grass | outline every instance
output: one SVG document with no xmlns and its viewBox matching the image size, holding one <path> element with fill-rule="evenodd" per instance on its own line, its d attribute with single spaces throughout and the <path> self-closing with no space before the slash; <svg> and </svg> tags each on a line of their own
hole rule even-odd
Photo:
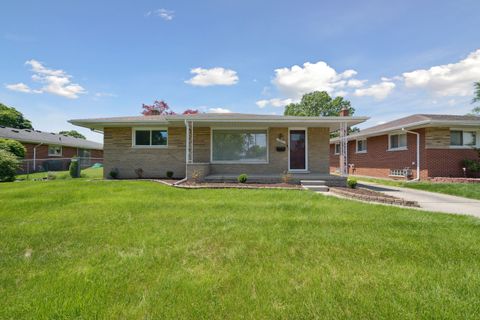
<svg viewBox="0 0 480 320">
<path fill-rule="evenodd" d="M 0 319 L 182 319 L 193 318 L 216 319 L 247 318 L 251 319 L 328 318 L 340 319 L 431 318 L 454 319 L 478 319 L 480 295 L 480 222 L 472 217 L 438 214 L 385 206 L 360 203 L 298 190 L 184 190 L 144 181 L 71 180 L 31 181 L 0 184 Z"/>
<path fill-rule="evenodd" d="M 51 172 L 39 172 L 30 174 L 26 174 L 18 175 L 16 178 L 20 180 L 33 180 L 47 178 L 49 173 L 55 175 L 55 179 L 72 179 L 70 176 L 69 171 L 53 171 Z M 103 168 L 88 168 L 81 170 L 81 177 L 84 178 L 94 179 L 95 178 L 103 178 Z"/>
<path fill-rule="evenodd" d="M 359 182 L 363 181 L 376 183 L 389 186 L 395 186 L 415 189 L 446 194 L 464 197 L 474 199 L 480 200 L 480 183 L 443 183 L 421 182 L 408 182 L 384 179 L 377 178 L 361 177 L 355 177 Z"/>
</svg>

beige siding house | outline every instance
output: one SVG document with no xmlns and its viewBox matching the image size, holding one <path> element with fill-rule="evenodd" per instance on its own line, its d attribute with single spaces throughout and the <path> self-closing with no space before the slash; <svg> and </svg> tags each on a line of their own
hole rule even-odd
<svg viewBox="0 0 480 320">
<path fill-rule="evenodd" d="M 339 178 L 329 175 L 329 144 L 330 132 L 337 130 L 342 122 L 350 126 L 366 121 L 366 117 L 306 117 L 236 114 L 222 114 L 167 115 L 70 120 L 72 124 L 104 132 L 104 155 L 105 177 L 109 178 L 109 171 L 117 170 L 120 178 L 138 178 L 135 170 L 142 169 L 144 178 L 161 178 L 166 176 L 167 171 L 172 171 L 175 178 L 195 178 L 222 181 L 235 179 L 239 174 L 246 173 L 251 179 L 261 181 L 279 180 L 284 173 L 289 172 L 294 179 L 315 178 L 330 178 L 334 183 Z"/>
</svg>

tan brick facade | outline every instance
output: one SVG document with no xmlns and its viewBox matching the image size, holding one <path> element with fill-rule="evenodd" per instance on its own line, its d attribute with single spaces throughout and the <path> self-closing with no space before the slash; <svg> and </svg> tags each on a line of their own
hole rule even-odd
<svg viewBox="0 0 480 320">
<path fill-rule="evenodd" d="M 145 178 L 155 178 L 164 177 L 167 171 L 173 171 L 176 178 L 183 178 L 185 174 L 185 127 L 168 127 L 168 148 L 138 148 L 132 147 L 132 128 L 124 128 L 104 128 L 104 153 L 105 177 L 109 178 L 109 172 L 114 168 L 118 169 L 120 178 L 136 178 L 135 169 L 142 168 Z M 284 151 L 277 151 L 277 138 L 281 136 L 288 141 L 288 128 L 272 128 L 268 128 L 268 138 L 269 160 L 267 164 L 210 164 L 208 172 L 214 174 L 238 174 L 242 173 L 253 174 L 280 174 L 288 170 L 288 148 Z M 329 128 L 308 128 L 308 163 L 310 172 L 329 174 Z M 195 127 L 193 131 L 194 137 L 193 142 L 194 146 L 193 155 L 194 163 L 210 163 L 211 128 L 207 127 Z"/>
<path fill-rule="evenodd" d="M 408 133 L 407 136 L 407 150 L 395 151 L 388 151 L 388 135 L 375 136 L 367 138 L 367 153 L 356 153 L 356 140 L 349 141 L 348 146 L 348 163 L 354 165 L 349 169 L 350 174 L 388 178 L 391 169 L 402 169 L 408 167 L 412 169 L 414 178 L 416 174 L 416 135 Z M 413 131 L 420 133 L 420 175 L 421 179 L 443 176 L 444 177 L 459 177 L 463 176 L 462 163 L 463 159 L 478 159 L 478 151 L 471 149 L 458 149 L 450 148 L 450 128 L 424 128 Z M 330 144 L 330 171 L 333 172 L 337 170 L 339 166 L 339 156 L 334 154 L 335 144 Z"/>
</svg>

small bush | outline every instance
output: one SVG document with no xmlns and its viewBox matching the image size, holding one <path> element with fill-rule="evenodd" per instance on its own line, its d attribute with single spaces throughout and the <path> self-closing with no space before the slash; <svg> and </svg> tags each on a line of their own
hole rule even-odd
<svg viewBox="0 0 480 320">
<path fill-rule="evenodd" d="M 201 176 L 202 176 L 200 171 L 198 170 L 194 170 L 191 175 L 191 178 L 196 182 L 200 182 L 201 178 Z"/>
<path fill-rule="evenodd" d="M 0 149 L 0 181 L 13 181 L 15 180 L 15 176 L 20 166 L 20 163 L 15 155 L 3 149 Z"/>
<path fill-rule="evenodd" d="M 113 179 L 117 179 L 119 176 L 119 170 L 117 168 L 113 168 L 109 173 L 110 177 Z"/>
<path fill-rule="evenodd" d="M 69 167 L 69 173 L 72 178 L 79 178 L 80 176 L 79 164 L 79 160 L 77 159 L 72 159 L 72 160 Z"/>
<path fill-rule="evenodd" d="M 282 176 L 282 182 L 286 184 L 290 183 L 290 182 L 292 178 L 292 176 L 289 172 L 285 171 Z"/>
<path fill-rule="evenodd" d="M 10 139 L 6 139 L 0 138 L 0 148 L 13 154 L 17 157 L 20 158 L 24 158 L 26 150 L 24 146 L 19 142 L 15 140 Z"/>
<path fill-rule="evenodd" d="M 247 174 L 241 174 L 237 177 L 237 181 L 240 183 L 246 183 L 248 179 L 248 178 Z"/>
<path fill-rule="evenodd" d="M 172 178 L 174 174 L 174 172 L 172 171 L 168 171 L 167 170 L 166 175 L 168 178 Z"/>
<path fill-rule="evenodd" d="M 348 178 L 347 181 L 347 185 L 348 187 L 353 189 L 357 187 L 357 180 L 354 178 Z"/>
<path fill-rule="evenodd" d="M 144 172 L 142 168 L 138 168 L 134 170 L 138 178 L 138 179 L 142 179 L 143 177 Z"/>
</svg>

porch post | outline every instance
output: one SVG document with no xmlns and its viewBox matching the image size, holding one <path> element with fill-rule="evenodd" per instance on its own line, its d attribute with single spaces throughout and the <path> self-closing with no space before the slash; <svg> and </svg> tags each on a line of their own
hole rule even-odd
<svg viewBox="0 0 480 320">
<path fill-rule="evenodd" d="M 342 176 L 347 176 L 348 174 L 348 126 L 346 122 L 341 122 L 340 125 L 340 153 L 339 157 L 340 161 L 340 172 Z"/>
</svg>

